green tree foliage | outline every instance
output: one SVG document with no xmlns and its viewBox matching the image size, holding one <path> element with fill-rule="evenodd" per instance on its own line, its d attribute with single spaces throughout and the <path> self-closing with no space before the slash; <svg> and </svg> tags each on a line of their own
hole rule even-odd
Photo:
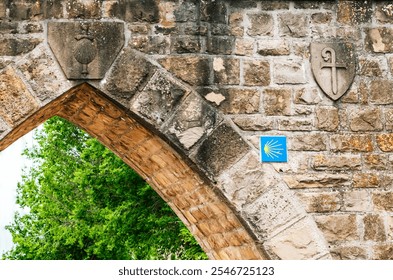
<svg viewBox="0 0 393 280">
<path fill-rule="evenodd" d="M 89 136 L 74 125 L 58 117 L 54 117 L 46 122 L 43 129 L 35 135 L 38 145 L 23 153 L 34 162 L 34 167 L 24 174 L 22 181 L 18 186 L 17 202 L 21 207 L 29 209 L 29 213 L 25 215 L 16 214 L 14 221 L 7 229 L 12 233 L 14 248 L 2 256 L 6 259 L 41 259 L 45 260 L 64 259 L 205 259 L 206 256 L 190 233 L 169 207 L 141 177 L 95 139 Z"/>
</svg>

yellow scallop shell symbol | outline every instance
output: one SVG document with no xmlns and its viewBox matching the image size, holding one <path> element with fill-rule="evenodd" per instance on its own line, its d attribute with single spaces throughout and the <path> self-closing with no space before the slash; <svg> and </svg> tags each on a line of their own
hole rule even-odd
<svg viewBox="0 0 393 280">
<path fill-rule="evenodd" d="M 282 153 L 284 149 L 283 150 L 282 145 L 280 142 L 279 144 L 277 140 L 270 140 L 265 144 L 263 149 L 266 155 L 271 158 L 273 159 L 275 158 L 279 158 L 284 153 Z"/>
</svg>

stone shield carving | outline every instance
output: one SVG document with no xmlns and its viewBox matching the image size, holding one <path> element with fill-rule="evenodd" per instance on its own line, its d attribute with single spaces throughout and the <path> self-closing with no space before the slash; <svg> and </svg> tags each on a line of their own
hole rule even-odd
<svg viewBox="0 0 393 280">
<path fill-rule="evenodd" d="M 51 49 L 55 55 L 61 67 L 68 79 L 102 79 L 124 45 L 124 23 L 118 22 L 78 21 L 80 22 L 48 22 L 48 42 Z"/>
<path fill-rule="evenodd" d="M 344 95 L 351 85 L 355 76 L 356 66 L 355 60 L 356 61 L 353 49 L 353 45 L 348 43 L 311 43 L 310 49 L 311 53 L 311 68 L 316 81 L 326 95 L 332 99 L 337 100 Z"/>
</svg>

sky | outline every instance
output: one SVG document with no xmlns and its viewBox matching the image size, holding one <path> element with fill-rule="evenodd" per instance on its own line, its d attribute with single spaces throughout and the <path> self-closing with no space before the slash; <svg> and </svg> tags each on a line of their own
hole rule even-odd
<svg viewBox="0 0 393 280">
<path fill-rule="evenodd" d="M 0 257 L 5 252 L 12 248 L 12 239 L 10 234 L 4 227 L 12 222 L 15 211 L 19 209 L 16 203 L 16 189 L 18 181 L 21 181 L 22 169 L 30 166 L 30 162 L 25 158 L 21 154 L 24 149 L 31 146 L 33 142 L 33 136 L 34 130 L 15 142 L 5 150 L 0 153 Z"/>
</svg>

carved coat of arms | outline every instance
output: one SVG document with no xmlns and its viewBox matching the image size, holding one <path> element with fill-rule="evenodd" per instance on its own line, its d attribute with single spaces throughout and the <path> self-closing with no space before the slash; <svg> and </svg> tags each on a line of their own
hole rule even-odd
<svg viewBox="0 0 393 280">
<path fill-rule="evenodd" d="M 356 69 L 355 56 L 353 50 L 353 45 L 348 43 L 311 43 L 310 49 L 311 53 L 311 68 L 316 81 L 323 91 L 327 95 L 333 100 L 337 100 L 346 93 L 353 81 Z"/>
</svg>

